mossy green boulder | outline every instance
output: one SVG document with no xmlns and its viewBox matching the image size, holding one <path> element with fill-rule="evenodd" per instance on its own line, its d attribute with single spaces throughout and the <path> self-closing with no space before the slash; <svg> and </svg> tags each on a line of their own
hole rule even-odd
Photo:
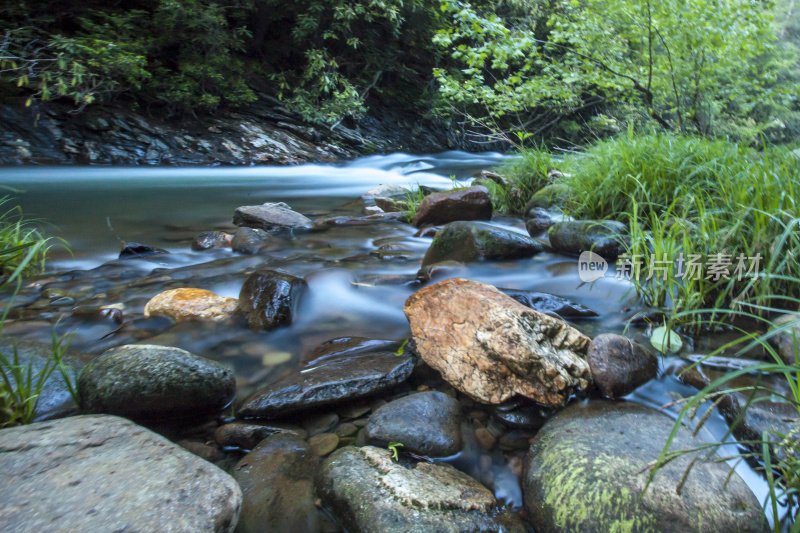
<svg viewBox="0 0 800 533">
<path fill-rule="evenodd" d="M 527 216 L 530 210 L 534 208 L 540 208 L 563 207 L 569 197 L 570 191 L 568 185 L 564 183 L 553 183 L 538 190 L 530 199 L 522 212 Z"/>
<path fill-rule="evenodd" d="M 670 531 L 693 532 L 760 532 L 768 530 L 759 502 L 738 474 L 731 473 L 729 464 L 693 454 L 680 456 L 658 471 L 650 486 L 640 499 L 648 478 L 647 466 L 657 459 L 673 427 L 673 420 L 657 410 L 632 403 L 596 400 L 571 405 L 549 420 L 537 434 L 526 459 L 522 482 L 525 511 L 537 533 L 572 531 L 591 532 L 653 532 Z M 674 439 L 671 450 L 690 450 L 704 444 L 683 428 Z M 695 457 L 696 461 L 680 488 L 687 468 Z"/>
<path fill-rule="evenodd" d="M 448 224 L 438 231 L 431 245 L 423 258 L 422 267 L 449 260 L 467 263 L 483 259 L 490 260 L 518 259 L 532 256 L 544 250 L 542 245 L 528 236 L 502 227 L 483 222 L 465 221 L 458 221 Z"/>
</svg>

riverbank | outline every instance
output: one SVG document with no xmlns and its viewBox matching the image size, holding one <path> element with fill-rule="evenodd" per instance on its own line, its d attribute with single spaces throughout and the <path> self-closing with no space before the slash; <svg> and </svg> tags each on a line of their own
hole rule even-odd
<svg viewBox="0 0 800 533">
<path fill-rule="evenodd" d="M 305 162 L 332 162 L 368 154 L 396 152 L 428 153 L 451 149 L 487 150 L 470 144 L 440 122 L 396 109 L 377 107 L 361 119 L 348 119 L 332 127 L 310 124 L 265 97 L 254 104 L 210 114 L 178 119 L 165 117 L 158 109 L 135 111 L 124 105 L 93 105 L 78 113 L 73 106 L 56 102 L 37 102 L 26 108 L 23 100 L 0 105 L 0 166 L 19 165 L 62 165 L 81 164 L 104 165 L 220 165 L 295 164 Z"/>
</svg>

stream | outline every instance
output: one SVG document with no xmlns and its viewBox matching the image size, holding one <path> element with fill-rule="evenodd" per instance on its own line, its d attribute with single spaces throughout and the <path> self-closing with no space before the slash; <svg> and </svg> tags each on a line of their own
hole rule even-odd
<svg viewBox="0 0 800 533">
<path fill-rule="evenodd" d="M 401 340 L 411 335 L 402 304 L 419 286 L 414 280 L 431 238 L 415 236 L 417 229 L 405 223 L 387 222 L 364 225 L 331 225 L 328 229 L 282 235 L 261 255 L 240 255 L 228 249 L 191 250 L 194 236 L 206 230 L 235 231 L 231 218 L 236 207 L 280 200 L 313 219 L 363 216 L 360 195 L 380 183 L 445 189 L 468 182 L 478 171 L 499 165 L 507 156 L 494 153 L 447 152 L 433 155 L 396 154 L 364 157 L 343 164 L 236 168 L 49 167 L 0 169 L 0 186 L 11 187 L 26 216 L 47 221 L 47 231 L 68 241 L 70 250 L 55 246 L 45 274 L 36 278 L 17 295 L 4 333 L 49 343 L 54 327 L 59 334 L 72 334 L 71 348 L 97 354 L 116 345 L 138 342 L 176 346 L 234 367 L 240 397 L 301 367 L 313 357 L 319 344 L 340 337 Z M 526 260 L 472 263 L 452 274 L 503 288 L 551 293 L 592 309 L 598 316 L 570 321 L 587 336 L 610 332 L 626 335 L 649 347 L 647 327 L 626 327 L 627 320 L 642 310 L 629 282 L 607 277 L 588 284 L 579 280 L 576 259 L 544 252 Z M 309 288 L 291 325 L 270 331 L 253 332 L 239 325 L 180 323 L 161 318 L 143 318 L 143 307 L 152 296 L 172 287 L 196 287 L 237 298 L 245 275 L 260 267 L 281 270 L 306 279 Z M 500 453 L 493 455 L 488 469 L 478 455 L 468 451 L 447 460 L 470 474 L 482 469 L 482 478 L 500 500 L 517 509 L 523 504 L 518 480 Z M 674 377 L 684 360 L 677 356 L 661 358 L 659 376 L 626 398 L 656 408 L 695 392 Z M 167 250 L 168 254 L 118 260 L 121 241 L 143 243 Z M 762 503 L 768 490 L 761 476 L 741 462 L 735 467 Z M 724 435 L 727 427 L 720 414 L 713 415 L 700 434 L 709 441 Z M 713 336 L 685 347 L 685 353 L 707 353 L 726 339 Z M 527 235 L 523 219 L 496 215 L 491 222 Z M 121 310 L 121 316 L 100 308 L 111 304 Z M 1 295 L 4 306 L 10 302 L 10 295 Z"/>
</svg>

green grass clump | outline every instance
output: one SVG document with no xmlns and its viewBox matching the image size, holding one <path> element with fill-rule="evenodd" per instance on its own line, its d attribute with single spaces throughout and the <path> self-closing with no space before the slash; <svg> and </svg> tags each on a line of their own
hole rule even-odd
<svg viewBox="0 0 800 533">
<path fill-rule="evenodd" d="M 11 281 L 18 276 L 44 270 L 47 254 L 50 249 L 57 240 L 51 237 L 45 237 L 36 226 L 34 220 L 28 220 L 24 218 L 20 207 L 12 204 L 11 196 L 0 197 L 0 281 Z"/>
<path fill-rule="evenodd" d="M 63 360 L 63 355 L 67 348 L 68 340 L 53 333 L 52 356 L 41 369 L 34 370 L 32 361 L 24 365 L 15 347 L 12 353 L 0 353 L 0 428 L 14 425 L 31 423 L 34 419 L 39 397 L 45 384 L 55 369 L 60 372 L 70 392 L 77 401 L 77 389 Z M 20 289 L 24 274 L 43 270 L 47 255 L 55 238 L 44 236 L 30 221 L 23 218 L 21 210 L 18 206 L 10 207 L 10 197 L 2 197 L 0 201 L 0 208 L 6 209 L 0 216 L 0 291 L 12 290 L 12 297 L 0 315 L 0 336 L 12 307 L 13 300 Z"/>
<path fill-rule="evenodd" d="M 559 164 L 553 155 L 543 146 L 527 150 L 521 152 L 519 157 L 499 167 L 497 171 L 509 181 L 508 187 L 493 182 L 484 184 L 490 189 L 494 210 L 505 213 L 522 214 L 527 203 L 533 194 L 550 183 L 549 172 L 553 170 L 558 170 Z"/>
<path fill-rule="evenodd" d="M 634 135 L 630 133 L 599 142 L 580 153 L 569 154 L 559 165 L 566 175 L 560 181 L 569 187 L 569 197 L 564 208 L 566 213 L 581 219 L 613 219 L 629 223 L 631 236 L 629 256 L 640 255 L 642 276 L 635 282 L 637 293 L 647 305 L 667 308 L 674 313 L 704 308 L 726 309 L 738 306 L 745 300 L 761 305 L 769 305 L 770 295 L 797 293 L 800 274 L 800 203 L 800 160 L 785 147 L 765 147 L 760 151 L 728 141 L 667 134 Z M 706 267 L 718 254 L 731 263 L 728 267 L 729 278 L 707 279 L 705 270 L 700 280 L 680 276 L 680 257 L 686 262 L 694 255 Z M 675 262 L 665 275 L 647 279 L 654 255 L 659 260 L 665 257 Z M 757 254 L 761 255 L 758 276 L 734 276 L 741 256 L 747 269 Z M 688 328 L 700 328 L 700 318 L 695 315 L 685 315 Z M 511 172 L 508 176 L 515 183 L 524 175 Z M 527 153 L 517 164 L 524 169 Z"/>
<path fill-rule="evenodd" d="M 733 370 L 712 381 L 694 395 L 676 402 L 681 408 L 671 434 L 657 459 L 650 466 L 649 484 L 662 466 L 685 454 L 704 452 L 698 459 L 720 461 L 720 447 L 737 444 L 739 455 L 725 456 L 725 460 L 745 461 L 762 473 L 769 489 L 768 497 L 764 503 L 765 513 L 774 517 L 773 531 L 800 531 L 800 523 L 795 520 L 800 508 L 800 426 L 794 425 L 784 434 L 767 422 L 759 435 L 756 430 L 758 421 L 763 419 L 758 415 L 749 416 L 748 411 L 755 408 L 759 402 L 786 403 L 800 418 L 800 359 L 798 355 L 800 339 L 793 338 L 794 361 L 783 360 L 769 341 L 772 337 L 797 327 L 800 322 L 800 318 L 779 324 L 761 316 L 765 314 L 772 316 L 782 312 L 782 307 L 767 307 L 759 314 L 738 310 L 713 310 L 728 314 L 741 335 L 680 371 L 685 374 L 711 357 L 730 352 L 735 357 L 756 357 L 766 361 Z M 738 395 L 747 399 L 740 407 L 728 414 L 729 429 L 719 440 L 691 450 L 671 450 L 674 437 L 683 425 L 689 425 L 695 435 L 699 433 L 716 408 L 724 409 L 730 395 Z M 792 301 L 794 307 L 800 306 L 800 298 L 783 295 L 772 295 L 772 301 Z M 785 389 L 771 385 L 770 377 L 776 377 L 787 385 Z M 709 315 L 704 309 L 683 312 L 703 318 Z M 780 505 L 788 511 L 782 521 L 778 520 Z M 697 461 L 693 459 L 684 475 L 684 480 Z M 755 421 L 756 427 L 745 428 L 746 421 Z M 750 384 L 741 383 L 742 377 L 750 377 Z M 793 281 L 800 287 L 800 277 Z M 760 330 L 766 333 L 752 333 Z"/>
</svg>

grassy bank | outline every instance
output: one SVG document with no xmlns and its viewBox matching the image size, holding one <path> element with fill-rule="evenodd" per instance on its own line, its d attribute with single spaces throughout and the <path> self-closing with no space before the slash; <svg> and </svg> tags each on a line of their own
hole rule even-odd
<svg viewBox="0 0 800 533">
<path fill-rule="evenodd" d="M 544 150 L 527 151 L 521 158 L 499 170 L 513 183 L 509 190 L 492 192 L 498 210 L 523 214 L 525 207 L 519 202 L 509 202 L 514 188 L 531 193 L 549 183 L 548 171 L 559 170 L 564 174 L 555 181 L 567 189 L 561 208 L 576 219 L 615 219 L 629 224 L 631 241 L 628 254 L 641 257 L 641 275 L 635 282 L 637 293 L 646 305 L 668 309 L 687 330 L 709 324 L 709 316 L 691 313 L 701 309 L 747 309 L 754 311 L 767 306 L 797 309 L 797 304 L 782 297 L 797 292 L 800 266 L 796 258 L 800 248 L 800 204 L 800 160 L 786 147 L 764 147 L 759 151 L 726 141 L 665 134 L 639 135 L 629 134 L 600 142 L 579 153 L 570 153 L 558 160 Z M 707 266 L 712 261 L 723 266 L 720 276 L 683 276 L 691 258 Z M 647 279 L 653 262 L 667 259 L 666 271 L 656 269 L 652 279 Z M 754 270 L 738 279 L 738 266 L 745 275 L 761 254 L 757 276 Z M 712 325 L 726 316 L 712 311 Z"/>
<path fill-rule="evenodd" d="M 10 291 L 14 296 L 20 288 L 25 275 L 40 272 L 44 269 L 48 252 L 52 246 L 65 243 L 59 239 L 47 236 L 38 229 L 35 221 L 24 218 L 21 209 L 7 196 L 0 199 L 0 292 Z M 32 361 L 27 364 L 22 363 L 17 353 L 0 353 L 0 428 L 13 425 L 33 422 L 39 396 L 46 382 L 55 370 L 59 371 L 70 384 L 62 358 L 68 344 L 64 337 L 58 337 L 54 331 L 53 340 L 52 359 L 39 371 L 33 371 Z M 12 306 L 9 301 L 0 315 L 0 334 L 1 336 Z"/>
<path fill-rule="evenodd" d="M 795 331 L 800 321 L 775 322 L 777 316 L 800 309 L 800 263 L 797 259 L 800 248 L 800 157 L 785 147 L 764 146 L 759 150 L 722 140 L 662 134 L 636 135 L 628 134 L 593 144 L 584 151 L 557 157 L 543 149 L 531 150 L 498 171 L 511 182 L 507 191 L 491 186 L 496 209 L 523 215 L 530 206 L 509 200 L 519 195 L 514 190 L 529 192 L 527 197 L 555 182 L 558 193 L 538 200 L 579 219 L 614 219 L 628 224 L 630 241 L 627 254 L 641 257 L 641 277 L 632 279 L 638 295 L 645 304 L 663 310 L 671 327 L 692 335 L 724 326 L 742 334 L 708 355 L 758 356 L 765 362 L 729 371 L 683 403 L 673 434 L 685 423 L 699 430 L 709 418 L 710 413 L 731 395 L 743 394 L 749 399 L 736 417 L 725 440 L 751 421 L 744 413 L 758 402 L 786 402 L 800 414 L 798 340 L 793 338 L 794 362 L 776 353 L 774 336 Z M 800 529 L 793 517 L 800 506 L 800 465 L 796 429 L 787 433 L 768 429 L 739 441 L 741 457 L 763 473 L 771 491 L 765 505 L 769 515 L 778 516 L 780 504 L 789 512 L 786 520 L 793 531 Z M 700 278 L 681 276 L 679 257 L 704 261 L 726 259 L 728 274 L 717 279 L 706 270 Z M 737 257 L 742 256 L 748 269 L 758 253 L 761 257 L 758 272 L 736 279 Z M 673 451 L 668 441 L 660 458 L 652 466 L 652 472 L 688 450 Z M 764 384 L 773 376 L 786 381 L 788 393 L 781 393 Z M 666 271 L 647 279 L 651 267 L 666 264 Z M 722 444 L 711 443 L 702 449 L 713 455 Z M 749 375 L 753 385 L 742 386 L 738 379 Z M 774 524 L 776 532 L 788 524 Z"/>
</svg>

